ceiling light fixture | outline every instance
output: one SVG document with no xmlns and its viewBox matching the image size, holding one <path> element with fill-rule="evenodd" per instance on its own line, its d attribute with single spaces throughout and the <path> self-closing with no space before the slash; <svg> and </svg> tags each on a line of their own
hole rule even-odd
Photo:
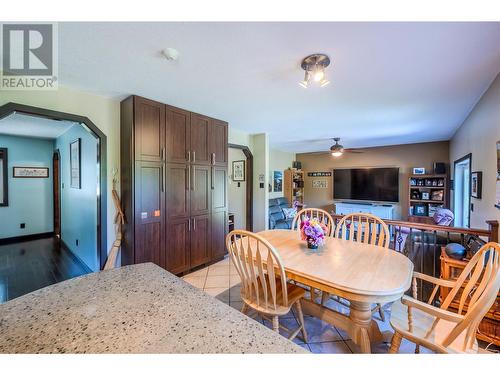
<svg viewBox="0 0 500 375">
<path fill-rule="evenodd" d="M 344 147 L 338 143 L 340 140 L 340 138 L 334 138 L 332 139 L 336 142 L 335 143 L 330 149 L 331 153 L 332 156 L 337 157 L 343 155 L 344 151 Z"/>
<path fill-rule="evenodd" d="M 299 85 L 305 88 L 309 87 L 312 81 L 317 83 L 320 87 L 324 87 L 330 83 L 326 78 L 325 69 L 330 65 L 330 59 L 327 55 L 323 54 L 315 54 L 308 56 L 302 60 L 301 67 L 305 71 L 305 75 L 304 80 L 300 81 Z"/>
</svg>

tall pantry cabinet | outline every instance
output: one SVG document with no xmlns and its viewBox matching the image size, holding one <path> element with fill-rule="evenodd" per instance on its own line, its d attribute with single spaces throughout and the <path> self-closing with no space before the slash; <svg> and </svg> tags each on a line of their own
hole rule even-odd
<svg viewBox="0 0 500 375">
<path fill-rule="evenodd" d="M 228 126 L 225 122 L 136 96 L 132 96 L 121 102 L 121 196 L 126 219 L 122 244 L 122 264 L 153 262 L 173 273 L 178 274 L 221 258 L 225 255 L 225 236 L 227 232 L 227 174 Z"/>
</svg>

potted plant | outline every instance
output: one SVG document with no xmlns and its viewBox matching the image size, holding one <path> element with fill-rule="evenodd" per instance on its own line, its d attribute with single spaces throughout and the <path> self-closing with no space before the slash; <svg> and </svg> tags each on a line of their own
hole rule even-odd
<svg viewBox="0 0 500 375">
<path fill-rule="evenodd" d="M 324 244 L 325 234 L 327 230 L 326 226 L 321 222 L 317 219 L 313 218 L 306 218 L 300 223 L 301 239 L 306 241 L 308 248 L 313 249 L 317 249 L 319 246 Z"/>
</svg>

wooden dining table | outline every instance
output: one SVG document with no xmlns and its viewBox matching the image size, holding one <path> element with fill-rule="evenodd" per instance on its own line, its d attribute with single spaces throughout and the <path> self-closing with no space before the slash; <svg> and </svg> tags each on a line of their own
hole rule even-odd
<svg viewBox="0 0 500 375">
<path fill-rule="evenodd" d="M 345 331 L 360 348 L 363 353 L 371 353 L 371 343 L 382 341 L 383 336 L 376 322 L 372 317 L 372 306 L 377 303 L 385 304 L 400 299 L 411 286 L 413 265 L 407 257 L 395 251 L 378 246 L 329 237 L 325 238 L 325 243 L 316 250 L 309 249 L 305 241 L 301 240 L 299 232 L 291 230 L 268 230 L 257 233 L 272 244 L 279 254 L 288 278 L 311 288 L 311 297 L 302 301 L 304 313 L 314 316 Z M 314 289 L 349 300 L 349 312 L 345 314 L 322 304 L 315 297 Z"/>
</svg>

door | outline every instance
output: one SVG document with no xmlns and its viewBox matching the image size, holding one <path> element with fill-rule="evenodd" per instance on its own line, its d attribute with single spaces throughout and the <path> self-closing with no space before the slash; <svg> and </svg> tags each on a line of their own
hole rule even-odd
<svg viewBox="0 0 500 375">
<path fill-rule="evenodd" d="M 190 263 L 190 242 L 191 222 L 190 218 L 183 218 L 167 222 L 166 229 L 167 240 L 166 249 L 166 264 L 165 268 L 170 272 L 177 274 L 185 271 L 190 268 L 189 261 Z"/>
<path fill-rule="evenodd" d="M 210 128 L 209 135 L 209 139 L 211 163 L 213 165 L 223 166 L 227 166 L 228 160 L 228 127 L 227 123 L 219 120 L 214 119 Z"/>
<path fill-rule="evenodd" d="M 135 254 L 134 263 L 152 262 L 160 266 L 164 267 L 164 253 L 163 249 L 164 239 L 164 209 L 165 205 L 164 198 L 164 174 L 163 163 L 139 161 L 135 165 L 136 172 L 135 177 Z"/>
<path fill-rule="evenodd" d="M 212 213 L 211 222 L 211 246 L 212 260 L 221 259 L 227 252 L 225 242 L 225 238 L 228 232 L 228 226 L 227 211 L 220 211 Z"/>
<path fill-rule="evenodd" d="M 210 214 L 195 216 L 192 218 L 190 251 L 190 268 L 196 267 L 203 264 L 208 263 L 211 259 L 211 225 Z"/>
<path fill-rule="evenodd" d="M 212 202 L 212 211 L 216 211 L 227 210 L 227 167 L 218 167 L 216 166 L 211 168 L 212 175 L 211 178 Z"/>
<path fill-rule="evenodd" d="M 471 206 L 470 197 L 471 175 L 471 153 L 455 161 L 454 166 L 454 217 L 454 226 L 463 227 L 470 227 L 470 212 Z"/>
<path fill-rule="evenodd" d="M 173 107 L 167 106 L 166 109 L 166 154 L 167 162 L 182 163 L 188 162 L 190 149 L 190 112 Z"/>
<path fill-rule="evenodd" d="M 166 187 L 167 194 L 166 195 L 166 199 L 167 221 L 176 220 L 182 218 L 186 218 L 190 216 L 190 204 L 191 182 L 191 166 L 184 164 L 167 163 L 166 168 L 166 178 L 167 182 Z"/>
<path fill-rule="evenodd" d="M 209 137 L 210 127 L 212 122 L 210 118 L 205 116 L 194 113 L 191 113 L 190 128 L 190 145 L 191 155 L 190 159 L 193 164 L 205 165 L 209 165 L 211 156 L 210 154 Z"/>
<path fill-rule="evenodd" d="M 165 144 L 165 105 L 160 103 L 143 98 L 135 97 L 134 102 L 135 130 L 135 160 L 154 161 L 160 161 L 164 160 Z"/>
<path fill-rule="evenodd" d="M 54 234 L 56 238 L 60 239 L 61 233 L 61 218 L 60 195 L 60 157 L 58 149 L 53 155 L 53 198 L 54 230 Z"/>
<path fill-rule="evenodd" d="M 211 191 L 210 182 L 210 175 L 211 167 L 207 166 L 193 165 L 190 167 L 192 172 L 191 181 L 190 206 L 190 216 L 195 216 L 207 214 L 210 212 Z"/>
</svg>

